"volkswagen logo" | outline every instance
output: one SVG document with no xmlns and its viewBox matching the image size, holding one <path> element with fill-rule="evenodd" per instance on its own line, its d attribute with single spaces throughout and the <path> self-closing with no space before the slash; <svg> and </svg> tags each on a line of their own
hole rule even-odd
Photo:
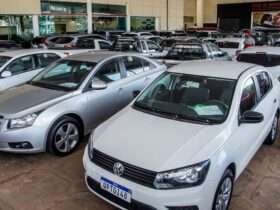
<svg viewBox="0 0 280 210">
<path fill-rule="evenodd" d="M 113 169 L 114 174 L 118 176 L 122 176 L 124 174 L 125 168 L 121 163 L 118 162 L 114 164 Z"/>
</svg>

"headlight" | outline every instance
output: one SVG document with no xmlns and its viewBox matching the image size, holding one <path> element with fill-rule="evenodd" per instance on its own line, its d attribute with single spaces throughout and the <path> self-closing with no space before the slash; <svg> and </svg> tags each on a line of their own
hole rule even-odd
<svg viewBox="0 0 280 210">
<path fill-rule="evenodd" d="M 93 138 L 94 134 L 93 136 L 94 132 L 92 132 L 89 139 L 88 144 L 88 154 L 91 161 L 93 158 Z"/>
<path fill-rule="evenodd" d="M 32 113 L 34 114 L 31 114 L 24 116 L 20 118 L 12 119 L 10 119 L 8 125 L 8 129 L 13 129 L 24 128 L 30 126 L 32 126 L 34 122 L 38 116 L 38 114 L 36 113 Z"/>
<path fill-rule="evenodd" d="M 205 179 L 209 169 L 210 165 L 210 160 L 208 160 L 194 165 L 183 168 L 178 169 L 160 173 L 158 173 L 156 177 L 154 182 L 154 186 L 158 189 L 176 189 L 181 188 L 192 187 L 197 186 L 203 183 Z"/>
</svg>

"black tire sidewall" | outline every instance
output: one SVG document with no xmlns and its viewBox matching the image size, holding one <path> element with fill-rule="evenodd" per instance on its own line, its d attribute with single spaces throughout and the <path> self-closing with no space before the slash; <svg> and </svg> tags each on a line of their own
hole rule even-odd
<svg viewBox="0 0 280 210">
<path fill-rule="evenodd" d="M 59 119 L 55 121 L 48 134 L 47 143 L 47 151 L 57 156 L 61 156 L 62 157 L 70 154 L 74 152 L 80 142 L 82 137 L 81 130 L 81 126 L 79 122 L 74 118 L 66 116 L 64 116 Z M 76 146 L 71 151 L 67 152 L 61 152 L 57 150 L 55 144 L 54 137 L 57 131 L 60 127 L 62 125 L 66 123 L 72 123 L 76 125 L 78 129 L 79 135 L 79 140 Z"/>
<path fill-rule="evenodd" d="M 223 175 L 220 181 L 216 190 L 215 195 L 212 206 L 212 210 L 216 210 L 215 208 L 216 202 L 220 188 L 224 180 L 229 177 L 231 179 L 232 183 L 232 189 L 228 205 L 228 209 L 227 210 L 229 209 L 232 197 L 233 190 L 234 186 L 234 175 L 231 169 L 227 169 Z"/>
</svg>

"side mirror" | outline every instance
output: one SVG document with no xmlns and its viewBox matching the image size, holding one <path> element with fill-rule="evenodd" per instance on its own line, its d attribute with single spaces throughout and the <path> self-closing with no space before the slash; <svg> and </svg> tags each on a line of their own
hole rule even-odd
<svg viewBox="0 0 280 210">
<path fill-rule="evenodd" d="M 138 90 L 134 91 L 133 92 L 133 98 L 136 98 L 140 93 L 140 91 Z"/>
<path fill-rule="evenodd" d="M 239 124 L 244 123 L 250 123 L 250 124 L 254 123 L 258 123 L 262 122 L 264 118 L 263 114 L 253 111 L 248 111 L 244 112 L 239 121 L 241 123 Z"/>
<path fill-rule="evenodd" d="M 5 71 L 1 73 L 1 77 L 4 78 L 11 77 L 12 75 L 13 74 L 9 71 Z"/>
<path fill-rule="evenodd" d="M 100 80 L 92 80 L 90 86 L 91 89 L 96 90 L 102 90 L 107 88 L 107 84 L 104 82 Z"/>
</svg>

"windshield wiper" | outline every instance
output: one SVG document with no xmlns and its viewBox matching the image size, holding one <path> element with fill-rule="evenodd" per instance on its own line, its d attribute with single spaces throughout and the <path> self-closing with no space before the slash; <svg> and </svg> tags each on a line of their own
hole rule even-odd
<svg viewBox="0 0 280 210">
<path fill-rule="evenodd" d="M 139 103 L 135 103 L 134 106 L 143 110 L 147 110 L 147 111 L 162 115 L 166 115 L 172 118 L 176 118 L 178 116 L 176 116 L 177 114 L 176 113 L 172 113 L 170 112 L 164 111 L 155 107 L 145 105 L 138 102 Z"/>
</svg>

